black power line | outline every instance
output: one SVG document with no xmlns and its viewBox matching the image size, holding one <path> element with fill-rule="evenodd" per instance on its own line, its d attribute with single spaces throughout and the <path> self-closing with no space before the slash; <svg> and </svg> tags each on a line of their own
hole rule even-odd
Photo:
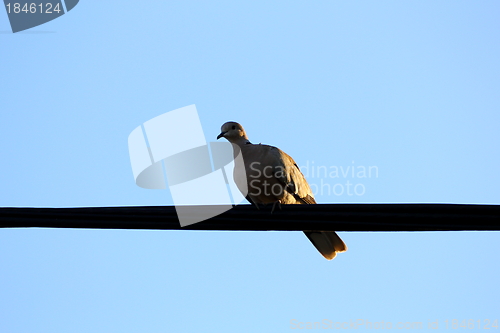
<svg viewBox="0 0 500 333">
<path fill-rule="evenodd" d="M 30 227 L 55 228 L 133 229 L 194 230 L 288 231 L 300 230 L 371 231 L 423 231 L 500 230 L 500 205 L 448 204 L 319 204 L 315 205 L 283 205 L 272 213 L 269 205 L 258 210 L 250 205 L 241 205 L 205 221 L 181 228 L 178 221 L 175 206 L 151 206 L 64 208 L 0 208 L 0 228 L 23 228 Z M 196 208 L 210 209 L 214 206 L 198 206 Z"/>
</svg>

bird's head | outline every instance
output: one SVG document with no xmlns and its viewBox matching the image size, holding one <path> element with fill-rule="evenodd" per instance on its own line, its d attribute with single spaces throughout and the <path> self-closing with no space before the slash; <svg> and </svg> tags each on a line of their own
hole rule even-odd
<svg viewBox="0 0 500 333">
<path fill-rule="evenodd" d="M 248 138 L 245 131 L 241 125 L 239 123 L 235 122 L 225 122 L 221 127 L 221 132 L 217 137 L 218 140 L 222 137 L 226 138 L 229 142 L 236 142 L 243 139 L 244 140 L 248 141 Z"/>
</svg>

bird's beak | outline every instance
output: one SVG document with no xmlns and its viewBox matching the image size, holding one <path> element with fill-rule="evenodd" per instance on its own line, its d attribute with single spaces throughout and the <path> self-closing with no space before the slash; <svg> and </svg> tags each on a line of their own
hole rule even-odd
<svg viewBox="0 0 500 333">
<path fill-rule="evenodd" d="M 217 140 L 221 138 L 221 137 L 225 137 L 223 136 L 228 132 L 226 131 L 225 132 L 221 132 L 217 137 Z"/>
</svg>

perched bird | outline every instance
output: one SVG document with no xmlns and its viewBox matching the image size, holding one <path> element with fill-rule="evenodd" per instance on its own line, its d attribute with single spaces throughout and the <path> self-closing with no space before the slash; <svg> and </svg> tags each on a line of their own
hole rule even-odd
<svg viewBox="0 0 500 333">
<path fill-rule="evenodd" d="M 258 208 L 259 204 L 273 204 L 273 211 L 276 204 L 316 204 L 311 188 L 294 160 L 287 154 L 276 147 L 260 144 L 252 144 L 242 126 L 236 122 L 227 122 L 221 126 L 221 132 L 216 139 L 224 137 L 231 143 L 236 145 L 241 151 L 244 165 L 238 165 L 238 160 L 235 160 L 234 181 L 243 194 L 248 193 L 246 197 L 249 202 Z M 334 231 L 310 231 L 304 230 L 305 234 L 321 254 L 328 260 L 335 258 L 336 254 L 347 250 L 347 246 Z"/>
</svg>

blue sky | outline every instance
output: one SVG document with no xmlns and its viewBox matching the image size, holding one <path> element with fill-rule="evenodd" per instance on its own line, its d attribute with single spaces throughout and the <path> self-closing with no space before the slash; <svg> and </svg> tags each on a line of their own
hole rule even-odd
<svg viewBox="0 0 500 333">
<path fill-rule="evenodd" d="M 207 141 L 214 141 L 223 123 L 231 119 L 243 123 L 251 140 L 277 146 L 293 156 L 298 164 L 330 167 L 377 166 L 378 177 L 308 177 L 310 184 L 361 184 L 365 191 L 360 195 L 317 193 L 317 202 L 387 203 L 410 202 L 499 204 L 500 83 L 499 3 L 495 1 L 362 1 L 266 2 L 193 1 L 152 3 L 123 2 L 119 4 L 80 2 L 69 14 L 25 32 L 11 34 L 7 14 L 0 10 L 0 37 L 2 45 L 0 95 L 2 113 L 0 151 L 2 155 L 0 205 L 6 207 L 55 207 L 172 205 L 169 190 L 144 190 L 134 184 L 126 141 L 131 131 L 146 121 L 171 110 L 196 103 Z M 302 323 L 320 321 L 423 322 L 439 320 L 439 330 L 445 330 L 445 320 L 499 320 L 499 232 L 386 233 L 339 233 L 350 249 L 330 262 L 323 259 L 300 232 L 213 232 L 102 230 L 0 229 L 0 331 L 6 332 L 289 332 L 292 319 Z M 179 129 L 179 140 L 190 132 L 188 126 Z"/>
</svg>

